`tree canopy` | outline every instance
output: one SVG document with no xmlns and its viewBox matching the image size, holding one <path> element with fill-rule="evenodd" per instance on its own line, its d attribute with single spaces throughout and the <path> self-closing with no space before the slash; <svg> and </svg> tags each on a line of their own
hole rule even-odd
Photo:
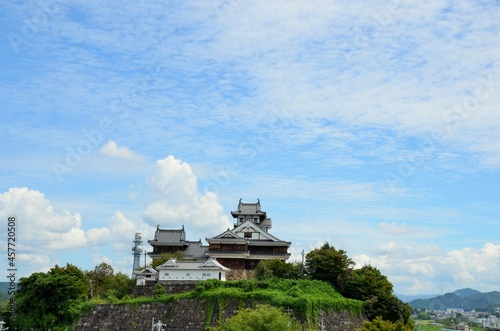
<svg viewBox="0 0 500 331">
<path fill-rule="evenodd" d="M 28 330 L 32 329 L 51 330 L 67 329 L 79 316 L 81 303 L 86 301 L 91 297 L 98 296 L 107 300 L 121 298 L 131 293 L 134 283 L 128 276 L 119 272 L 115 275 L 112 267 L 105 263 L 100 263 L 94 270 L 85 272 L 71 264 L 61 267 L 57 265 L 46 273 L 40 272 L 32 274 L 28 277 L 24 277 L 19 280 L 16 296 L 16 314 L 15 325 L 8 325 L 13 328 Z"/>
<path fill-rule="evenodd" d="M 103 262 L 90 271 L 87 271 L 86 274 L 89 280 L 90 296 L 92 298 L 97 297 L 114 301 L 112 300 L 120 299 L 131 293 L 136 283 L 126 275 L 120 272 L 115 274 L 113 268 L 108 264 Z"/>
<path fill-rule="evenodd" d="M 279 308 L 267 305 L 261 305 L 254 309 L 248 309 L 241 310 L 234 316 L 220 323 L 219 326 L 210 328 L 211 331 L 281 331 L 285 330 L 290 331 L 298 331 L 302 330 L 301 324 L 294 318 L 284 312 Z"/>
<path fill-rule="evenodd" d="M 366 302 L 366 307 L 365 312 L 370 321 L 379 316 L 386 320 L 394 322 L 401 321 L 405 324 L 410 323 L 411 308 L 396 297 L 393 293 L 393 285 L 389 281 L 386 276 L 381 273 L 379 269 L 369 265 L 352 271 L 346 281 L 342 293 L 346 297 L 361 300 Z"/>
<path fill-rule="evenodd" d="M 411 325 L 411 308 L 396 297 L 393 293 L 393 285 L 378 269 L 372 266 L 364 266 L 359 269 L 354 269 L 355 263 L 349 258 L 344 250 L 338 250 L 326 242 L 321 248 L 312 251 L 306 255 L 306 270 L 309 278 L 326 281 L 336 288 L 338 292 L 348 298 L 365 301 L 365 313 L 370 320 L 375 320 L 378 316 L 387 321 L 396 323 L 400 321 L 405 325 Z"/>
<path fill-rule="evenodd" d="M 74 304 L 80 299 L 85 297 L 87 290 L 87 285 L 86 278 L 83 272 L 73 265 L 68 264 L 64 267 L 56 266 L 47 273 L 35 273 L 26 278 L 21 278 L 18 285 L 19 289 L 16 294 L 17 313 L 16 322 L 19 329 L 24 329 L 37 328 L 48 329 L 53 328 L 58 325 L 67 325 L 71 323 L 75 317 Z"/>
<path fill-rule="evenodd" d="M 302 266 L 299 264 L 294 264 L 285 262 L 281 260 L 275 259 L 268 260 L 261 260 L 258 264 L 255 270 L 255 277 L 259 280 L 264 280 L 269 279 L 274 277 L 284 279 L 299 279 L 302 274 Z"/>
<path fill-rule="evenodd" d="M 154 258 L 150 265 L 151 265 L 151 267 L 155 268 L 163 264 L 171 258 L 174 258 L 180 260 L 184 259 L 185 257 L 184 253 L 181 251 L 177 251 L 173 253 L 171 253 L 165 252 L 160 254 L 160 256 L 156 258 Z"/>
<path fill-rule="evenodd" d="M 413 325 L 406 324 L 401 321 L 395 322 L 387 321 L 380 317 L 378 317 L 373 320 L 363 324 L 362 328 L 355 330 L 358 331 L 413 331 Z"/>
<path fill-rule="evenodd" d="M 321 248 L 313 250 L 306 255 L 306 259 L 305 261 L 307 274 L 310 278 L 320 280 L 326 281 L 333 285 L 336 289 L 341 290 L 345 281 L 346 280 L 355 264 L 347 255 L 346 251 L 336 249 L 328 243 L 325 243 Z"/>
</svg>

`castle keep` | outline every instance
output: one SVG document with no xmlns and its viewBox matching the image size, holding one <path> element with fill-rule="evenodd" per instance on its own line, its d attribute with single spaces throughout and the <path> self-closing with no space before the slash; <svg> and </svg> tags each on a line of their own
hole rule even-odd
<svg viewBox="0 0 500 331">
<path fill-rule="evenodd" d="M 237 210 L 230 212 L 235 221 L 233 229 L 228 229 L 222 233 L 212 238 L 206 238 L 208 245 L 202 245 L 201 241 L 186 241 L 186 233 L 183 225 L 181 229 L 161 229 L 158 225 L 154 239 L 147 241 L 153 247 L 153 251 L 148 253 L 151 258 L 158 258 L 163 252 L 172 253 L 181 251 L 186 258 L 200 262 L 209 259 L 215 259 L 222 265 L 230 269 L 242 269 L 253 270 L 261 260 L 272 259 L 286 260 L 291 256 L 288 252 L 291 242 L 283 241 L 268 233 L 272 226 L 272 220 L 267 217 L 267 213 L 261 209 L 260 200 L 255 203 L 243 203 L 240 198 Z"/>
</svg>

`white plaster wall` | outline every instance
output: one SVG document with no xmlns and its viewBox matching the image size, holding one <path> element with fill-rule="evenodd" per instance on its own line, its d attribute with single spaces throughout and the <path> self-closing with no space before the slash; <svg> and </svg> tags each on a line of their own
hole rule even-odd
<svg viewBox="0 0 500 331">
<path fill-rule="evenodd" d="M 190 280 L 200 280 L 215 279 L 219 279 L 219 271 L 221 274 L 221 280 L 226 281 L 226 271 L 210 270 L 179 270 L 163 269 L 159 271 L 159 280 L 183 281 Z"/>
</svg>

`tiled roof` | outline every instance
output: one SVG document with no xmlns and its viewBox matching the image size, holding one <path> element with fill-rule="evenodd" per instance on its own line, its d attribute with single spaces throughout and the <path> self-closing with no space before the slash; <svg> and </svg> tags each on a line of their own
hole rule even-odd
<svg viewBox="0 0 500 331">
<path fill-rule="evenodd" d="M 184 226 L 180 229 L 179 230 L 173 229 L 160 229 L 159 226 L 158 226 L 155 232 L 155 236 L 153 240 L 149 240 L 148 242 L 154 242 L 152 241 L 167 243 L 178 243 L 185 242 L 186 240 L 186 236 L 184 228 Z"/>
<path fill-rule="evenodd" d="M 256 203 L 243 203 L 240 198 L 240 200 L 238 206 L 238 210 L 236 211 L 231 211 L 232 216 L 236 218 L 239 215 L 255 215 L 264 216 L 265 218 L 266 212 L 261 210 L 260 201 L 259 199 Z"/>
<path fill-rule="evenodd" d="M 151 267 L 148 267 L 140 271 L 135 273 L 136 275 L 147 274 L 156 274 L 158 273 L 155 269 Z"/>
<path fill-rule="evenodd" d="M 198 258 L 206 258 L 206 254 L 205 254 L 208 250 L 208 246 L 204 245 L 202 245 L 200 240 L 200 242 L 190 242 L 189 245 L 184 251 L 185 256 L 189 257 Z"/>
</svg>

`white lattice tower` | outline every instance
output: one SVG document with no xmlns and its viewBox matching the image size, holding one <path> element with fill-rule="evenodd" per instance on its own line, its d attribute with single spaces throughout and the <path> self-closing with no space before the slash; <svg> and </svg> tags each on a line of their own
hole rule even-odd
<svg viewBox="0 0 500 331">
<path fill-rule="evenodd" d="M 133 268 L 132 274 L 134 277 L 134 272 L 135 270 L 140 268 L 140 260 L 141 254 L 143 250 L 142 246 L 142 242 L 141 233 L 135 233 L 135 238 L 133 242 L 134 243 L 134 247 L 132 247 L 133 257 L 134 255 Z"/>
</svg>

